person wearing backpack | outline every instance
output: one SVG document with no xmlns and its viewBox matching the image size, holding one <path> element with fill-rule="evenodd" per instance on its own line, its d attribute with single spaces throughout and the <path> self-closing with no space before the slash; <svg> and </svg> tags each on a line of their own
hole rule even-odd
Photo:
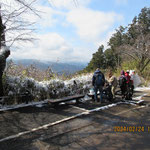
<svg viewBox="0 0 150 150">
<path fill-rule="evenodd" d="M 126 78 L 124 70 L 121 71 L 121 76 L 119 78 L 119 84 L 121 91 L 122 98 L 124 99 L 126 95 L 126 86 L 127 78 Z"/>
<path fill-rule="evenodd" d="M 92 80 L 92 84 L 94 87 L 94 93 L 95 91 L 94 96 L 94 100 L 98 102 L 100 102 L 98 101 L 102 102 L 102 93 L 103 87 L 105 83 L 105 79 L 104 75 L 100 70 L 98 67 L 94 73 Z M 97 94 L 98 90 L 100 94 L 100 100 L 98 100 Z"/>
<path fill-rule="evenodd" d="M 127 80 L 126 83 L 126 89 L 127 93 L 126 94 L 126 98 L 127 100 L 132 99 L 133 91 L 132 87 L 133 83 L 131 79 L 131 75 L 130 77 L 129 72 L 131 71 L 127 70 L 125 74 Z"/>
</svg>

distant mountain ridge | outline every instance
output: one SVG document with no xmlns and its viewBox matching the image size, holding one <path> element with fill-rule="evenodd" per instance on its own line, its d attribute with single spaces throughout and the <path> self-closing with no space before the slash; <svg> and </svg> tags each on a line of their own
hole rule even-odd
<svg viewBox="0 0 150 150">
<path fill-rule="evenodd" d="M 33 59 L 21 59 L 17 60 L 13 60 L 13 62 L 17 64 L 21 64 L 25 66 L 30 66 L 31 64 L 36 66 L 38 68 L 42 70 L 46 70 L 49 66 L 51 68 L 54 73 L 63 74 L 63 73 L 68 74 L 72 74 L 85 68 L 87 64 L 85 63 L 76 62 L 74 63 L 75 62 L 65 63 L 54 62 L 46 61 L 41 61 Z"/>
</svg>

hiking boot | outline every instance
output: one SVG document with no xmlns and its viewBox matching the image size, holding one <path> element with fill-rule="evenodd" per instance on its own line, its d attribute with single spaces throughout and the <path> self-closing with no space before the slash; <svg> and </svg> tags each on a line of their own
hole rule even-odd
<svg viewBox="0 0 150 150">
<path fill-rule="evenodd" d="M 92 101 L 96 102 L 99 100 L 95 99 Z"/>
</svg>

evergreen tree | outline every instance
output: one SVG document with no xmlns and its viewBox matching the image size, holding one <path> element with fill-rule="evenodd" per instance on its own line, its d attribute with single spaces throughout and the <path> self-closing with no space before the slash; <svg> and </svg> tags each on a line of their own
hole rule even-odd
<svg viewBox="0 0 150 150">
<path fill-rule="evenodd" d="M 126 38 L 126 33 L 125 35 L 126 28 L 125 28 L 121 26 L 120 26 L 118 30 L 116 30 L 116 33 L 112 35 L 112 36 L 109 41 L 108 44 L 110 46 L 111 50 L 113 53 L 113 55 L 115 59 L 115 64 L 119 67 L 121 65 L 121 61 L 122 62 L 120 49 L 117 48 L 119 47 L 124 43 Z"/>
<path fill-rule="evenodd" d="M 102 45 L 97 49 L 99 50 L 95 53 L 94 53 L 92 58 L 90 62 L 86 68 L 85 69 L 85 70 L 89 71 L 96 70 L 94 69 L 99 68 L 104 69 L 105 65 L 105 58 L 103 50 L 104 52 L 104 46 Z"/>
<path fill-rule="evenodd" d="M 107 51 L 106 49 L 104 53 L 105 57 L 105 66 L 106 70 L 108 68 L 114 69 L 113 70 L 117 69 L 117 68 L 116 64 L 117 66 L 116 62 L 116 58 L 112 49 L 107 49 Z"/>
</svg>

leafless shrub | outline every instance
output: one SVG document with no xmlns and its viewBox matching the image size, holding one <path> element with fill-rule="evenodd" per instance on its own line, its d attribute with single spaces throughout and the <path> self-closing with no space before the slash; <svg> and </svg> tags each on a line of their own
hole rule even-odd
<svg viewBox="0 0 150 150">
<path fill-rule="evenodd" d="M 32 78 L 38 81 L 44 81 L 49 80 L 53 78 L 56 78 L 57 76 L 57 75 L 53 73 L 50 67 L 49 67 L 45 70 L 38 69 L 34 64 L 27 66 L 21 65 L 23 64 L 18 64 L 18 65 L 14 63 L 14 62 L 10 60 L 7 64 L 7 69 L 6 67 L 5 73 L 11 76 L 16 76 L 24 78 L 25 77 Z"/>
</svg>

